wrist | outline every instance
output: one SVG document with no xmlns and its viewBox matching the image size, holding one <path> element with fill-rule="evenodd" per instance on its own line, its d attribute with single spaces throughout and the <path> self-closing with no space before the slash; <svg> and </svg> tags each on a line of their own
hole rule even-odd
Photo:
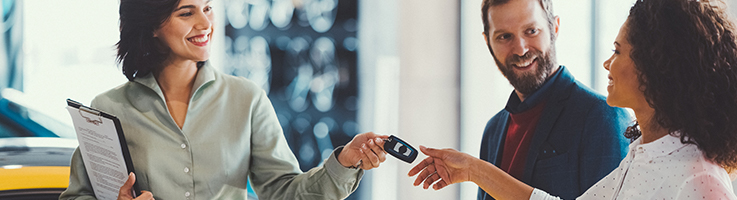
<svg viewBox="0 0 737 200">
<path fill-rule="evenodd" d="M 480 179 L 484 179 L 483 169 L 489 169 L 489 167 L 495 167 L 493 166 L 488 166 L 492 164 L 482 160 L 478 159 L 472 159 L 470 166 L 468 181 L 470 181 L 478 185 Z"/>
<path fill-rule="evenodd" d="M 344 167 L 349 168 L 355 168 L 355 166 L 354 166 L 347 161 L 348 160 L 346 156 L 348 156 L 342 152 L 344 150 L 344 146 L 340 146 L 342 147 L 338 147 L 335 151 L 336 161 L 337 159 L 338 163 Z"/>
</svg>

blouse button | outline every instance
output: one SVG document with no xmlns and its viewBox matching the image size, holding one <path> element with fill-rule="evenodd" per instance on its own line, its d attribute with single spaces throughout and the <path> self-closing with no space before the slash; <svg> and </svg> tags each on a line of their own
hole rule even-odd
<svg viewBox="0 0 737 200">
<path fill-rule="evenodd" d="M 189 172 L 189 168 L 187 167 L 185 167 L 184 170 L 185 173 L 188 173 Z"/>
<path fill-rule="evenodd" d="M 181 144 L 181 148 L 183 149 L 186 148 L 186 144 Z"/>
<path fill-rule="evenodd" d="M 189 192 L 185 192 L 184 196 L 185 195 L 187 197 L 188 197 L 192 194 Z"/>
</svg>

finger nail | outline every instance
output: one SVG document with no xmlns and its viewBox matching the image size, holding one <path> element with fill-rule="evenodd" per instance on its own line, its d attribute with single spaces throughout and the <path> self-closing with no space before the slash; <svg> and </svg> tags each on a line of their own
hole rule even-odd
<svg viewBox="0 0 737 200">
<path fill-rule="evenodd" d="M 382 141 L 382 140 L 383 139 L 379 138 L 374 139 L 376 140 L 376 143 L 378 143 Z"/>
</svg>

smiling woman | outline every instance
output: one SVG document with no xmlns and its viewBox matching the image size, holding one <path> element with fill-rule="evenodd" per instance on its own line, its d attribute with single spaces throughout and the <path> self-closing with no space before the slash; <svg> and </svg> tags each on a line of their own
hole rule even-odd
<svg viewBox="0 0 737 200">
<path fill-rule="evenodd" d="M 629 56 L 633 48 L 626 38 L 627 28 L 626 26 L 622 26 L 614 43 L 615 48 L 611 57 L 603 63 L 604 68 L 610 72 L 608 76 L 609 82 L 607 89 L 609 93 L 607 99 L 607 103 L 612 106 L 625 107 L 632 108 L 638 110 L 644 109 L 643 106 L 648 107 L 650 106 L 644 105 L 641 102 L 646 102 L 645 97 L 640 90 L 641 86 L 640 82 L 636 78 L 638 74 L 631 57 Z"/>
<path fill-rule="evenodd" d="M 123 186 L 107 186 L 121 188 L 117 199 L 134 199 L 130 189 L 135 181 L 143 192 L 135 199 L 246 199 L 246 184 L 249 179 L 260 199 L 344 199 L 356 189 L 364 170 L 375 168 L 385 160 L 385 153 L 380 147 L 386 137 L 370 133 L 358 134 L 346 145 L 330 152 L 322 165 L 303 174 L 286 141 L 273 107 L 264 90 L 250 80 L 224 74 L 214 69 L 209 63 L 214 10 L 209 0 L 122 0 L 120 7 L 120 40 L 118 44 L 118 60 L 123 66 L 123 72 L 129 81 L 98 96 L 91 103 L 92 107 L 115 115 L 120 119 L 135 170 Z M 82 160 L 84 156 L 78 150 L 73 154 L 69 186 L 59 199 L 72 199 L 95 196 Z"/>
<path fill-rule="evenodd" d="M 167 106 L 172 117 L 179 128 L 183 126 L 187 110 L 188 103 L 195 77 L 199 68 L 209 59 L 210 53 L 209 39 L 212 35 L 213 25 L 213 18 L 212 7 L 209 0 L 182 0 L 170 15 L 168 19 L 155 30 L 153 32 L 153 37 L 162 45 L 168 49 L 163 51 L 168 51 L 166 59 L 162 62 L 160 67 L 152 71 L 157 78 L 166 100 Z"/>
<path fill-rule="evenodd" d="M 189 61 L 206 61 L 209 57 L 209 48 L 208 43 L 212 35 L 213 29 L 213 17 L 212 7 L 209 2 L 204 5 L 193 5 L 191 4 L 183 5 L 175 9 L 168 20 L 163 23 L 160 28 L 154 31 L 153 37 L 158 38 L 166 46 L 171 50 L 170 56 L 165 62 L 166 65 L 179 65 L 178 63 Z"/>
</svg>

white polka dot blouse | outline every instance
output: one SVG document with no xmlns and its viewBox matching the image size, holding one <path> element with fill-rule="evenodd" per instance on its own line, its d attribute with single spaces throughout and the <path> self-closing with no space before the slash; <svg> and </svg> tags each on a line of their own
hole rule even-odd
<svg viewBox="0 0 737 200">
<path fill-rule="evenodd" d="M 698 199 L 715 200 L 733 200 L 737 199 L 732 189 L 732 184 L 729 176 L 725 169 L 706 159 L 701 151 L 693 144 L 684 144 L 680 142 L 680 138 L 669 135 L 643 145 L 640 138 L 629 145 L 629 152 L 617 168 L 589 189 L 577 199 L 623 199 L 694 200 Z M 535 188 L 530 199 L 538 200 L 559 199 Z"/>
</svg>

